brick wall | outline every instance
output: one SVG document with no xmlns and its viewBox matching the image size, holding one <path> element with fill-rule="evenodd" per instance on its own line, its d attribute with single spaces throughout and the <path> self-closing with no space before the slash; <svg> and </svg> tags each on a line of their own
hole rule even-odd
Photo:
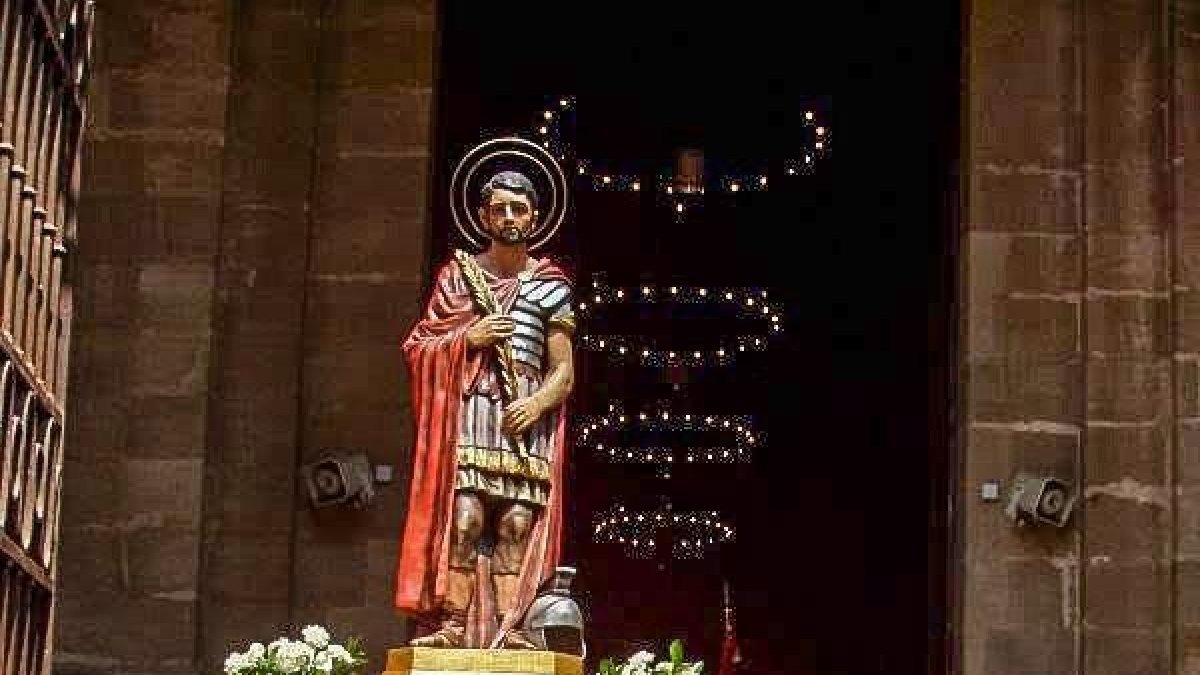
<svg viewBox="0 0 1200 675">
<path fill-rule="evenodd" d="M 1200 7 L 1193 3 L 1110 2 L 974 3 L 968 14 L 965 169 L 967 183 L 960 284 L 965 319 L 962 375 L 964 456 L 961 577 L 961 670 L 969 675 L 1177 673 L 1200 673 L 1199 615 L 1192 593 L 1199 551 L 1193 525 L 1200 516 L 1196 485 L 1198 441 L 1196 307 L 1200 213 L 1196 206 L 1200 167 L 1183 159 L 1200 151 Z M 1015 530 L 1002 515 L 1003 504 L 981 503 L 977 490 L 984 480 L 1008 480 L 1018 469 L 1053 473 L 1079 485 L 1081 500 L 1073 525 L 1062 531 Z"/>
<path fill-rule="evenodd" d="M 406 637 L 407 625 L 390 610 L 391 576 L 406 481 L 382 488 L 372 509 L 358 514 L 311 512 L 298 486 L 298 467 L 328 448 L 366 451 L 374 461 L 404 464 L 406 385 L 398 340 L 417 312 L 426 247 L 435 10 L 432 2 L 265 1 L 248 3 L 200 0 L 193 2 L 98 2 L 99 43 L 87 142 L 77 275 L 78 295 L 66 461 L 56 673 L 213 673 L 234 641 L 269 638 L 290 624 L 321 622 L 366 637 L 375 657 Z"/>
</svg>

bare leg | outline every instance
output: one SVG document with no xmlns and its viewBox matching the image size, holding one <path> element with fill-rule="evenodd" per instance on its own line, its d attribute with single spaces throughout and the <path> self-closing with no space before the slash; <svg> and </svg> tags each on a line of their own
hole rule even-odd
<svg viewBox="0 0 1200 675">
<path fill-rule="evenodd" d="M 517 581 L 524 561 L 530 535 L 536 514 L 529 506 L 518 503 L 509 503 L 500 510 L 496 528 L 496 546 L 493 558 L 493 578 L 495 582 L 498 614 L 504 615 L 516 610 Z M 522 634 L 515 630 L 506 635 L 505 647 L 530 649 L 536 647 Z"/>
<path fill-rule="evenodd" d="M 470 603 L 475 580 L 474 575 L 478 544 L 483 531 L 485 516 L 483 503 L 479 496 L 472 492 L 459 492 L 456 496 L 450 548 L 446 597 L 442 609 L 442 629 L 432 634 L 409 641 L 412 646 L 453 648 L 462 646 L 465 635 L 465 615 Z"/>
</svg>

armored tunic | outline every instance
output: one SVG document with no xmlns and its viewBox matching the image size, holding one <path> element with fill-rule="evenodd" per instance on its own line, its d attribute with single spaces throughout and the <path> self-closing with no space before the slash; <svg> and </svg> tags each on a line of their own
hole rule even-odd
<svg viewBox="0 0 1200 675">
<path fill-rule="evenodd" d="M 558 425 L 558 411 L 549 412 L 536 421 L 524 435 L 529 457 L 520 456 L 502 429 L 504 405 L 501 383 L 494 366 L 483 370 L 473 385 L 466 390 L 461 408 L 457 449 L 456 489 L 477 491 L 495 497 L 519 501 L 539 506 L 546 504 L 550 483 L 550 453 L 554 446 L 553 437 Z M 574 326 L 570 286 L 563 279 L 522 279 L 517 295 L 509 312 L 515 323 L 514 333 L 510 339 L 515 365 L 518 395 L 523 398 L 532 395 L 540 389 L 547 363 L 547 337 L 552 326 L 573 332 Z"/>
</svg>

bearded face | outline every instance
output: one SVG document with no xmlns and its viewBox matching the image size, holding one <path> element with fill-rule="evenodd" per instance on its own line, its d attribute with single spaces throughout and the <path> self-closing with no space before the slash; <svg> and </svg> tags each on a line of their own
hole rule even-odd
<svg viewBox="0 0 1200 675">
<path fill-rule="evenodd" d="M 479 210 L 481 220 L 486 230 L 493 240 L 503 244 L 514 245 L 527 241 L 532 233 L 536 214 L 527 195 L 522 194 L 503 189 L 494 189 L 488 197 L 487 201 Z"/>
</svg>

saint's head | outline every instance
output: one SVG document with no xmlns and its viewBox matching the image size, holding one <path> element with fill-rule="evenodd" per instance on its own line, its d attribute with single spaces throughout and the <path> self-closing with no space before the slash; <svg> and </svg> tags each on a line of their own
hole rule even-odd
<svg viewBox="0 0 1200 675">
<path fill-rule="evenodd" d="M 537 215 L 537 194 L 532 182 L 525 175 L 512 171 L 501 171 L 488 180 L 481 189 L 479 215 L 484 228 L 493 241 L 505 245 L 513 245 L 526 242 L 534 231 Z"/>
</svg>

